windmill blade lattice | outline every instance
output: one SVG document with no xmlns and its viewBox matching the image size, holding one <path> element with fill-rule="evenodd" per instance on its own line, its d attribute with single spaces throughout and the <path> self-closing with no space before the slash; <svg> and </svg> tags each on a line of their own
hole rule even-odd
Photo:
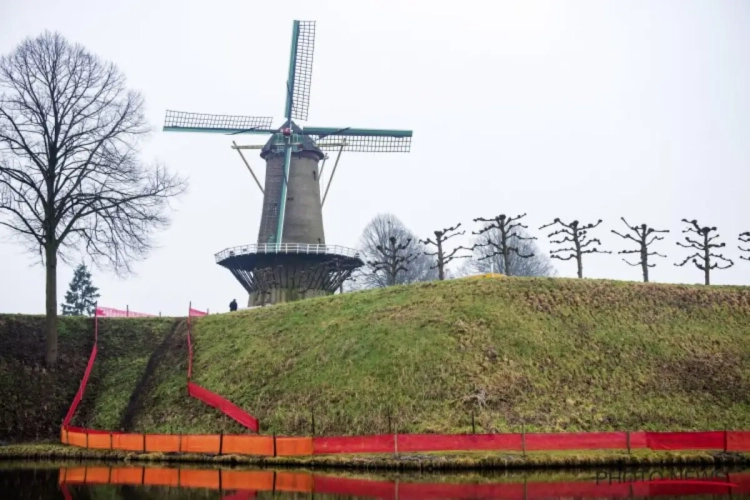
<svg viewBox="0 0 750 500">
<path fill-rule="evenodd" d="M 410 151 L 412 136 L 412 131 L 406 130 L 390 130 L 346 128 L 342 129 L 323 127 L 306 127 L 303 131 L 304 135 L 310 136 L 321 150 L 328 151 L 367 152 L 392 152 L 401 153 Z"/>
<path fill-rule="evenodd" d="M 235 115 L 220 115 L 167 110 L 163 131 L 171 131 L 215 133 L 235 134 L 250 133 L 272 133 L 276 130 L 271 130 L 272 124 L 272 117 L 258 117 Z"/>
<path fill-rule="evenodd" d="M 288 90 L 287 103 L 287 111 L 291 113 L 291 119 L 307 120 L 310 98 L 315 38 L 315 21 L 300 21 L 295 23 L 293 35 L 292 57 L 290 63 L 290 74 L 288 84 L 292 87 Z M 291 96 L 291 103 L 288 101 Z"/>
</svg>

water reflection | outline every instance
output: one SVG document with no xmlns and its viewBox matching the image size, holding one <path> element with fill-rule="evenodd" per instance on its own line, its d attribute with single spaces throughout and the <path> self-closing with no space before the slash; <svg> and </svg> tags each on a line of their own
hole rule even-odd
<svg viewBox="0 0 750 500">
<path fill-rule="evenodd" d="M 304 472 L 257 470 L 141 467 L 74 466 L 57 467 L 39 465 L 35 468 L 20 466 L 0 470 L 0 490 L 2 498 L 35 499 L 93 500 L 178 499 L 212 499 L 243 500 L 255 498 L 340 498 L 416 499 L 491 498 L 520 500 L 576 498 L 701 498 L 750 498 L 750 472 L 727 469 L 658 469 L 566 472 L 560 471 L 521 473 L 420 475 Z"/>
</svg>

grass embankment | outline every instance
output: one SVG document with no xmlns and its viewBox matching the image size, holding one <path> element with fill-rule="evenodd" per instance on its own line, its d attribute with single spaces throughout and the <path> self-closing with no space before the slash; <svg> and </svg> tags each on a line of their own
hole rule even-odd
<svg viewBox="0 0 750 500">
<path fill-rule="evenodd" d="M 473 412 L 477 432 L 532 431 L 617 430 L 750 429 L 750 289 L 738 287 L 703 287 L 560 279 L 478 279 L 431 283 L 315 299 L 195 320 L 195 381 L 235 402 L 260 419 L 263 433 L 310 435 L 314 416 L 316 434 L 363 434 L 389 432 L 470 432 Z M 187 397 L 185 386 L 187 359 L 184 327 L 173 330 L 174 320 L 111 320 L 102 320 L 100 356 L 75 424 L 143 432 L 236 432 L 238 427 L 206 406 Z M 80 331 L 62 336 L 62 345 L 72 358 L 63 375 L 73 381 L 54 385 L 59 417 L 54 420 L 54 433 L 76 388 L 91 345 L 90 324 L 65 319 L 66 331 L 76 326 Z M 21 400 L 28 394 L 16 387 L 17 373 L 29 363 L 23 359 L 0 363 L 0 391 Z M 37 321 L 32 350 L 42 357 L 42 320 L 18 317 L 17 322 Z M 25 420 L 3 397 L 3 413 L 18 422 Z M 41 397 L 24 411 L 42 414 Z M 33 384 L 38 372 L 26 376 L 25 388 Z M 0 361 L 8 358 L 0 343 Z M 153 370 L 143 377 L 151 357 Z"/>
<path fill-rule="evenodd" d="M 259 417 L 266 432 L 310 434 L 313 412 L 317 434 L 356 434 L 388 432 L 389 413 L 392 428 L 404 432 L 470 432 L 472 411 L 478 432 L 527 431 L 711 429 L 750 429 L 750 289 L 735 287 L 703 287 L 560 279 L 479 279 L 432 283 L 310 300 L 282 306 L 203 318 L 195 322 L 196 381 L 236 402 Z M 159 416 L 164 425 L 185 425 L 184 416 L 170 400 L 155 401 L 147 416 Z M 176 372 L 160 387 L 176 394 L 183 381 Z M 190 430 L 208 430 L 208 422 L 200 419 Z"/>
<path fill-rule="evenodd" d="M 44 367 L 44 318 L 40 316 L 0 315 L 0 442 L 59 440 L 60 425 L 76 392 L 87 363 L 94 342 L 94 324 L 91 318 L 62 317 L 59 323 L 59 362 L 52 371 Z M 88 386 L 74 423 L 117 430 L 127 427 L 128 407 L 134 408 L 138 401 L 136 388 L 143 377 L 149 361 L 170 332 L 174 331 L 178 322 L 170 317 L 149 319 L 131 319 L 101 320 L 99 352 Z"/>
</svg>

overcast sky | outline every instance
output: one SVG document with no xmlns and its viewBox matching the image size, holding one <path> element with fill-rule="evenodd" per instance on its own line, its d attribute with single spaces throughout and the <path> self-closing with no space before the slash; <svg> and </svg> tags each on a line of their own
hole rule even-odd
<svg viewBox="0 0 750 500">
<path fill-rule="evenodd" d="M 231 144 L 233 138 L 244 144 L 261 143 L 261 137 L 161 133 L 165 110 L 271 116 L 281 125 L 292 19 L 318 21 L 308 125 L 414 129 L 411 154 L 344 154 L 323 211 L 327 243 L 354 247 L 365 224 L 379 212 L 392 212 L 421 237 L 459 221 L 472 230 L 471 218 L 527 212 L 530 229 L 548 251 L 546 233 L 536 229 L 554 218 L 605 221 L 597 233 L 606 249 L 622 250 L 622 241 L 608 231 L 624 229 L 619 217 L 673 231 L 658 249 L 669 256 L 651 270 L 652 281 L 698 283 L 703 274 L 693 267 L 674 267 L 688 252 L 675 245 L 686 217 L 718 228 L 736 267 L 713 274 L 715 284 L 750 284 L 750 262 L 738 260 L 738 233 L 750 230 L 750 2 L 741 0 L 579 1 L 452 1 L 382 0 L 366 1 L 134 0 L 119 2 L 88 0 L 0 0 L 0 53 L 8 54 L 22 39 L 53 29 L 119 66 L 132 88 L 142 91 L 154 132 L 143 148 L 144 161 L 161 161 L 190 178 L 191 189 L 175 206 L 172 227 L 158 237 L 159 246 L 128 280 L 93 270 L 103 305 L 153 313 L 184 314 L 191 299 L 196 308 L 224 311 L 233 297 L 244 305 L 247 295 L 228 271 L 214 263 L 214 254 L 224 248 L 256 241 L 262 196 Z M 44 312 L 44 273 L 0 230 L 0 312 Z M 639 280 L 641 270 L 627 266 L 615 255 L 593 255 L 583 262 L 586 277 Z M 58 281 L 61 301 L 73 270 L 61 265 Z M 575 262 L 554 262 L 561 276 L 575 276 Z M 261 158 L 252 152 L 251 164 L 263 173 Z"/>
</svg>

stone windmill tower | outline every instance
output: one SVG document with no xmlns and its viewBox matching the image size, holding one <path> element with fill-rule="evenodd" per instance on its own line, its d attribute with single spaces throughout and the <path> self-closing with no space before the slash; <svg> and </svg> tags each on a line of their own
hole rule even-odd
<svg viewBox="0 0 750 500">
<path fill-rule="evenodd" d="M 410 152 L 412 131 L 324 127 L 300 127 L 292 120 L 307 120 L 314 50 L 315 26 L 314 21 L 294 21 L 283 126 L 272 129 L 272 117 L 229 116 L 167 111 L 163 131 L 220 133 L 228 135 L 249 134 L 271 135 L 263 146 L 231 146 L 239 152 L 264 196 L 257 243 L 227 249 L 216 254 L 216 262 L 230 271 L 250 295 L 248 305 L 283 302 L 300 298 L 334 293 L 353 270 L 364 264 L 354 249 L 327 244 L 323 226 L 322 209 L 342 152 Z M 260 155 L 266 164 L 265 183 L 261 184 L 242 153 L 246 149 L 260 149 Z M 336 152 L 337 156 L 326 188 L 321 201 L 322 176 L 328 151 Z"/>
</svg>

